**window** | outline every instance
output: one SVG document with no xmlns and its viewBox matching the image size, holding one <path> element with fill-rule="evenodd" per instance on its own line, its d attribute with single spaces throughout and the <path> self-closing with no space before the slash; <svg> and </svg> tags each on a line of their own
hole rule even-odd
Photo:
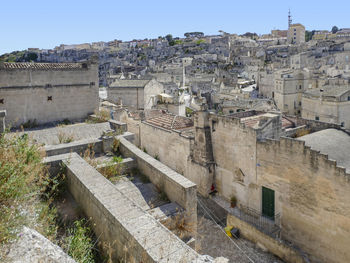
<svg viewBox="0 0 350 263">
<path fill-rule="evenodd" d="M 301 87 L 303 86 L 299 85 L 299 89 L 303 88 Z"/>
<path fill-rule="evenodd" d="M 299 106 L 303 105 L 302 104 L 301 100 L 299 103 Z"/>
<path fill-rule="evenodd" d="M 235 112 L 233 110 L 229 110 L 230 115 L 231 114 Z"/>
<path fill-rule="evenodd" d="M 95 82 L 90 82 L 90 86 L 94 86 L 95 84 Z"/>
<path fill-rule="evenodd" d="M 47 99 L 47 101 L 52 101 L 52 96 L 48 96 Z"/>
<path fill-rule="evenodd" d="M 4 104 L 4 99 L 0 99 L 0 104 Z"/>
<path fill-rule="evenodd" d="M 343 122 L 341 122 L 341 127 L 344 127 L 345 123 Z"/>
<path fill-rule="evenodd" d="M 315 120 L 319 121 L 319 116 L 317 116 L 316 115 Z"/>
<path fill-rule="evenodd" d="M 350 101 L 350 96 L 348 96 L 348 101 Z"/>
</svg>

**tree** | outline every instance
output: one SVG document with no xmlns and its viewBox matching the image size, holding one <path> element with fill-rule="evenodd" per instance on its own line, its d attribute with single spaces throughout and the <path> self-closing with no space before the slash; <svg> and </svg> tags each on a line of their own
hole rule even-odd
<svg viewBox="0 0 350 263">
<path fill-rule="evenodd" d="M 194 37 L 200 38 L 204 36 L 204 33 L 202 32 L 188 32 L 183 35 L 187 38 L 196 38 Z"/>
<path fill-rule="evenodd" d="M 169 43 L 170 42 L 173 41 L 173 36 L 170 34 L 166 35 L 165 37 Z"/>
<path fill-rule="evenodd" d="M 24 61 L 28 62 L 33 61 L 37 61 L 38 55 L 35 53 L 31 52 L 24 55 Z"/>
<path fill-rule="evenodd" d="M 334 34 L 338 32 L 339 30 L 337 26 L 333 26 L 331 32 Z"/>
<path fill-rule="evenodd" d="M 242 35 L 244 37 L 254 39 L 258 37 L 257 33 L 246 32 L 246 33 Z"/>
</svg>

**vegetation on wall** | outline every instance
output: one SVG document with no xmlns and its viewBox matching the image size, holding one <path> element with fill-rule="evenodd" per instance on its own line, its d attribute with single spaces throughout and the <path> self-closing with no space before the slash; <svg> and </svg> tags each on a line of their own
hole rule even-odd
<svg viewBox="0 0 350 263">
<path fill-rule="evenodd" d="M 19 137 L 10 137 L 0 133 L 0 262 L 5 256 L 5 247 L 10 245 L 20 237 L 23 226 L 26 226 L 37 231 L 54 243 L 58 244 L 78 262 L 94 262 L 95 254 L 92 258 L 92 249 L 95 245 L 89 233 L 90 229 L 80 221 L 76 222 L 74 229 L 70 229 L 63 234 L 64 238 L 61 238 L 58 229 L 62 228 L 55 205 L 55 200 L 64 190 L 65 181 L 64 166 L 56 176 L 49 175 L 46 167 L 42 162 L 42 154 L 37 145 L 30 143 L 27 135 L 23 135 Z"/>
</svg>

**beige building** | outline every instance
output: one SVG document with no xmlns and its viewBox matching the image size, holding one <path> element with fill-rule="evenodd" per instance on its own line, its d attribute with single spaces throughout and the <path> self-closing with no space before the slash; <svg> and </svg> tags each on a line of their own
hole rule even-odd
<svg viewBox="0 0 350 263">
<path fill-rule="evenodd" d="M 164 89 L 163 85 L 154 79 L 150 80 L 143 80 L 135 79 L 137 80 L 125 79 L 118 79 L 113 82 L 107 89 L 107 96 L 108 100 L 114 103 L 121 104 L 124 106 L 134 109 L 150 109 L 157 104 L 157 99 L 158 95 L 163 93 Z"/>
<path fill-rule="evenodd" d="M 288 30 L 287 39 L 288 43 L 293 44 L 300 44 L 305 42 L 305 27 L 301 24 L 291 24 Z"/>
<path fill-rule="evenodd" d="M 7 110 L 6 125 L 15 127 L 30 121 L 37 124 L 60 121 L 65 119 L 74 120 L 78 120 L 85 119 L 97 109 L 99 101 L 98 94 L 98 64 L 90 63 L 0 63 L 0 110 Z"/>
<path fill-rule="evenodd" d="M 294 115 L 301 115 L 302 99 L 302 95 L 304 91 L 308 86 L 309 73 L 304 70 L 282 70 L 275 73 L 275 77 L 273 97 L 279 110 L 285 114 Z"/>
<path fill-rule="evenodd" d="M 302 117 L 306 119 L 316 120 L 326 122 L 334 123 L 338 124 L 347 129 L 350 129 L 350 88 L 349 84 L 344 86 L 325 86 L 319 89 L 315 89 L 307 91 L 303 94 L 302 99 Z"/>
<path fill-rule="evenodd" d="M 321 128 L 322 123 L 301 121 L 301 123 L 294 122 L 294 126 L 307 125 L 310 134 L 295 139 L 280 136 L 290 129 L 290 124 L 273 113 L 244 112 L 229 116 L 209 116 L 213 157 L 215 164 L 215 182 L 218 195 L 229 201 L 234 196 L 238 201 L 238 209 L 244 213 L 270 218 L 280 229 L 280 238 L 290 242 L 308 255 L 310 262 L 346 262 L 350 255 L 348 247 L 350 240 L 350 206 L 349 182 L 350 170 L 350 136 L 344 132 L 337 129 Z M 261 228 L 268 230 L 267 225 Z"/>
</svg>

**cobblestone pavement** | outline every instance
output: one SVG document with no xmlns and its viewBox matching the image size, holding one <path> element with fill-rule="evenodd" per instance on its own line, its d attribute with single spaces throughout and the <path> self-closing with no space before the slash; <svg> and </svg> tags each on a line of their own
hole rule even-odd
<svg viewBox="0 0 350 263">
<path fill-rule="evenodd" d="M 257 263 L 281 263 L 284 262 L 272 254 L 267 252 L 264 252 L 253 243 L 243 238 L 233 240 L 246 254 L 246 255 L 239 249 L 238 249 L 230 239 L 220 228 L 221 228 L 211 220 L 204 217 L 202 213 L 199 210 L 198 217 L 198 235 L 197 239 L 199 244 L 199 253 L 209 255 L 215 258 L 221 256 L 229 259 L 229 262 L 250 263 L 252 262 Z M 251 260 L 246 257 L 248 256 Z"/>
</svg>

